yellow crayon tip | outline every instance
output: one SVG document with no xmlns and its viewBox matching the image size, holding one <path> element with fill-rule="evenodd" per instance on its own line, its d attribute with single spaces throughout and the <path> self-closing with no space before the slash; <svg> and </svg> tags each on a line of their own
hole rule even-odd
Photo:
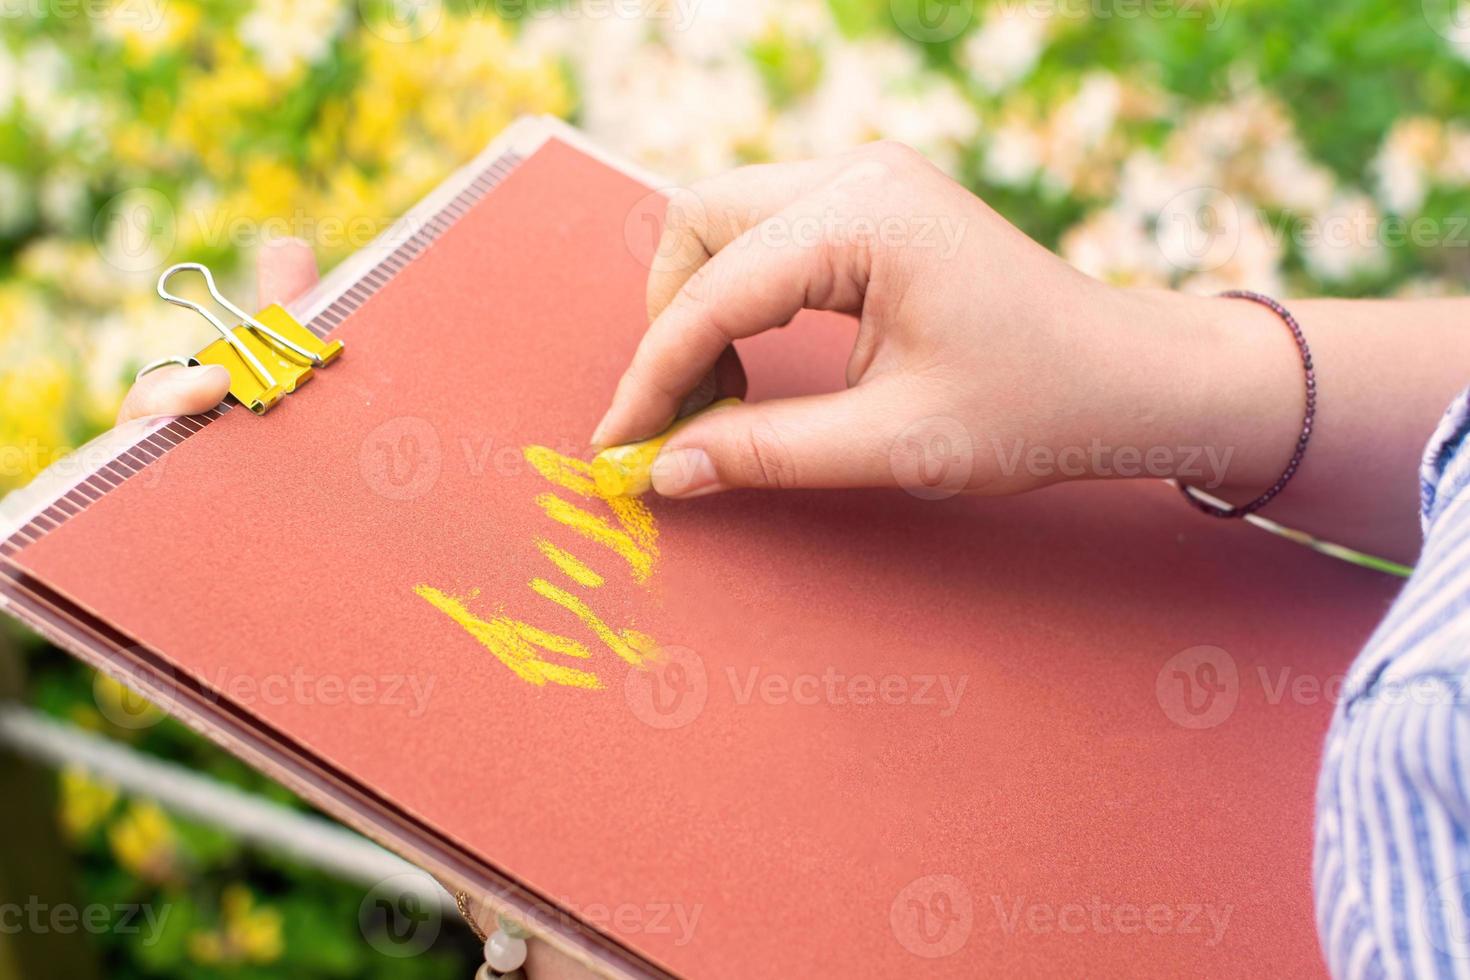
<svg viewBox="0 0 1470 980">
<path fill-rule="evenodd" d="M 611 447 L 599 453 L 592 462 L 592 474 L 599 495 L 604 497 L 639 496 L 652 488 L 651 470 L 654 462 L 669 438 L 691 421 L 710 411 L 740 403 L 740 399 L 726 397 L 675 422 L 659 435 L 640 442 Z"/>
</svg>

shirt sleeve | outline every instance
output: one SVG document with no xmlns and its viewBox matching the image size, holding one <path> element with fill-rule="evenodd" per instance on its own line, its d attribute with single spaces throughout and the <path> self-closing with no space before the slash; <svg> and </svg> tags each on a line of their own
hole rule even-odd
<svg viewBox="0 0 1470 980">
<path fill-rule="evenodd" d="M 1470 480 L 1470 453 L 1461 452 L 1470 433 L 1470 389 L 1460 395 L 1448 408 L 1427 445 L 1420 469 L 1421 519 L 1425 536 L 1429 536 L 1434 519 L 1441 511 L 1444 502 L 1464 493 Z"/>
<path fill-rule="evenodd" d="M 1327 740 L 1318 789 L 1313 877 L 1319 937 L 1327 963 L 1334 977 L 1470 977 L 1470 712 L 1470 506 L 1470 396 L 1467 392 L 1450 406 L 1426 449 L 1421 468 L 1421 516 L 1426 539 L 1418 565 L 1386 617 L 1348 672 Z"/>
</svg>

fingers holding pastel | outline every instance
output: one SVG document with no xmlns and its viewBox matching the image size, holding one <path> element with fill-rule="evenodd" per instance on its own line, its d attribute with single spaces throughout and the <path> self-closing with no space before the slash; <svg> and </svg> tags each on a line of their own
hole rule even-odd
<svg viewBox="0 0 1470 980">
<path fill-rule="evenodd" d="M 690 498 L 735 488 L 798 489 L 894 486 L 897 479 L 890 461 L 893 444 L 899 435 L 906 400 L 901 379 L 885 379 L 846 391 L 713 409 L 672 436 L 655 461 L 651 472 L 654 489 L 663 497 Z"/>
<path fill-rule="evenodd" d="M 661 234 L 645 289 L 649 322 L 655 322 L 705 264 L 753 226 L 788 207 L 829 176 L 838 164 L 834 161 L 751 165 L 668 192 Z M 682 418 L 722 398 L 746 396 L 746 377 L 735 348 L 726 346 L 712 367 L 681 399 L 673 417 Z"/>
<path fill-rule="evenodd" d="M 748 385 L 743 365 L 735 348 L 729 345 L 720 355 L 715 365 L 682 400 L 676 412 L 676 418 L 684 418 L 707 407 L 714 402 L 728 398 L 743 399 L 747 393 Z"/>
<path fill-rule="evenodd" d="M 687 394 L 695 388 L 735 341 L 787 324 L 804 308 L 855 312 L 860 309 L 867 278 L 867 255 L 862 249 L 846 249 L 820 238 L 808 241 L 790 236 L 790 228 L 820 226 L 823 214 L 839 204 L 816 194 L 744 231 L 693 274 L 648 329 L 616 389 L 612 403 L 594 435 L 593 443 L 603 446 L 635 441 L 659 432 L 674 419 Z"/>
</svg>

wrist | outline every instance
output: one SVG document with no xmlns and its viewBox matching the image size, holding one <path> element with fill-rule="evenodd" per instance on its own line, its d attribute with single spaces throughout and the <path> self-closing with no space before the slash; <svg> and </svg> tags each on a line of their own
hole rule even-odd
<svg viewBox="0 0 1470 980">
<path fill-rule="evenodd" d="M 1091 416 L 1114 449 L 1112 466 L 1095 476 L 1171 477 L 1234 501 L 1237 496 L 1253 497 L 1274 482 L 1290 458 L 1300 429 L 1303 395 L 1301 362 L 1289 331 L 1271 311 L 1246 301 L 1149 290 L 1115 290 L 1107 307 L 1108 328 L 1100 333 L 1110 348 L 1104 355 L 1106 385 L 1097 385 L 1098 411 Z"/>
</svg>

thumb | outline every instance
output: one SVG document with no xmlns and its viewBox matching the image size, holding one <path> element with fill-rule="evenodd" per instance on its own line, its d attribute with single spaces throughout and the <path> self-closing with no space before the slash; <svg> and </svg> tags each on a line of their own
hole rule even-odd
<svg viewBox="0 0 1470 980">
<path fill-rule="evenodd" d="M 898 433 L 894 421 L 901 417 L 886 386 L 877 382 L 841 392 L 716 409 L 694 421 L 671 437 L 655 462 L 651 473 L 654 489 L 665 497 L 688 498 L 740 487 L 781 489 L 892 486 L 899 482 L 889 459 Z"/>
<path fill-rule="evenodd" d="M 136 418 L 159 415 L 187 415 L 205 412 L 219 403 L 228 392 L 230 378 L 226 369 L 217 365 L 201 365 L 189 367 L 174 367 L 153 372 L 138 380 L 127 395 L 118 413 L 117 424 L 121 425 Z"/>
</svg>

